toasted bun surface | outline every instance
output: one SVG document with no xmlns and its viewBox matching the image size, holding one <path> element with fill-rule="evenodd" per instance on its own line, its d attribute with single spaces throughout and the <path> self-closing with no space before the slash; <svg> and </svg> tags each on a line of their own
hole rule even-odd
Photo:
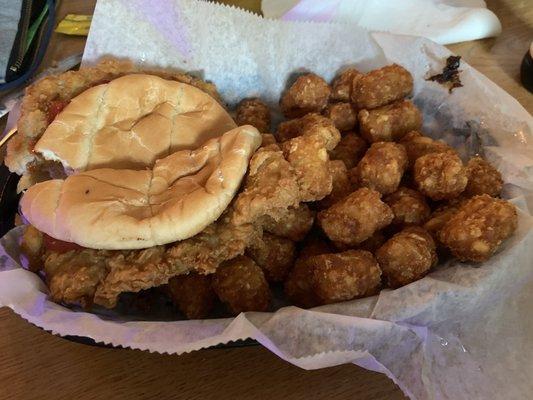
<svg viewBox="0 0 533 400">
<path fill-rule="evenodd" d="M 153 170 L 136 170 L 98 169 L 72 175 L 64 180 L 49 180 L 30 187 L 21 199 L 21 211 L 31 224 L 41 231 L 57 239 L 78 244 L 85 247 L 100 249 L 140 249 L 173 242 L 194 236 L 218 218 L 227 207 L 235 194 L 247 169 L 250 157 L 261 143 L 261 134 L 253 126 L 243 126 L 234 129 L 217 138 L 211 139 L 196 150 L 181 150 L 155 162 Z"/>
<path fill-rule="evenodd" d="M 48 127 L 33 149 L 46 159 L 60 162 L 66 169 L 77 172 L 98 168 L 140 168 L 153 165 L 154 161 L 180 150 L 196 148 L 209 139 L 217 137 L 237 126 L 232 118 L 216 100 L 201 90 L 191 85 L 146 74 L 130 74 L 86 90 L 73 99 Z"/>
</svg>

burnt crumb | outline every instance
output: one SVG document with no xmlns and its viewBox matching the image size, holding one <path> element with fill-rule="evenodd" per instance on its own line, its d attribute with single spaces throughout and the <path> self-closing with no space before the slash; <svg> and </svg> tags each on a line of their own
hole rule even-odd
<svg viewBox="0 0 533 400">
<path fill-rule="evenodd" d="M 447 60 L 445 69 L 447 68 L 451 70 L 455 70 L 459 69 L 461 56 L 451 56 L 447 58 Z"/>
<path fill-rule="evenodd" d="M 461 56 L 449 56 L 446 61 L 446 66 L 443 68 L 442 73 L 434 75 L 425 80 L 431 81 L 435 81 L 447 87 L 448 87 L 449 93 L 452 93 L 453 89 L 464 86 L 463 85 L 460 80 L 459 73 L 462 71 L 458 70 L 460 64 Z"/>
<path fill-rule="evenodd" d="M 86 192 L 85 193 L 86 195 L 90 193 L 90 190 L 88 189 L 84 191 Z"/>
</svg>

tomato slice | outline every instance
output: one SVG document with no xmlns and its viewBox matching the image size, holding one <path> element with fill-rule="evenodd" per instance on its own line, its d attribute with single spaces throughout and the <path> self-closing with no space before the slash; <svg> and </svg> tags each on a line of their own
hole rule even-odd
<svg viewBox="0 0 533 400">
<path fill-rule="evenodd" d="M 47 250 L 62 254 L 72 250 L 81 250 L 85 249 L 85 248 L 74 243 L 62 241 L 54 238 L 46 234 L 43 234 L 43 241 L 44 245 Z"/>
<path fill-rule="evenodd" d="M 49 105 L 48 108 L 48 123 L 51 123 L 60 112 L 67 106 L 69 102 L 64 100 L 52 100 Z"/>
<path fill-rule="evenodd" d="M 61 111 L 68 105 L 70 101 L 64 100 L 60 100 L 56 99 L 51 101 L 50 102 L 48 106 L 48 123 L 50 124 Z M 97 86 L 103 84 L 109 83 L 110 81 L 111 80 L 105 78 L 91 84 L 91 87 Z"/>
</svg>

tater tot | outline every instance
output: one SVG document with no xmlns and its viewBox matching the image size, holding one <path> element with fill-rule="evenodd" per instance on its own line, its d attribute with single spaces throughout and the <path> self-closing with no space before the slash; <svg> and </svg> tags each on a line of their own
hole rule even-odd
<svg viewBox="0 0 533 400">
<path fill-rule="evenodd" d="M 411 93 L 413 88 L 413 79 L 410 73 L 405 69 L 397 64 L 393 64 L 370 72 L 366 74 L 354 81 L 351 95 L 351 99 L 358 109 L 371 109 L 386 105 L 395 101 L 403 98 Z"/>
<path fill-rule="evenodd" d="M 479 262 L 487 260 L 496 252 L 503 240 L 511 236 L 517 226 L 517 214 L 516 207 L 507 201 L 485 195 L 475 196 L 465 202 L 453 216 L 443 226 L 438 235 L 440 242 L 450 249 L 453 255 L 462 261 L 470 261 Z"/>
<path fill-rule="evenodd" d="M 313 289 L 313 273 L 310 265 L 304 261 L 313 256 L 323 254 L 330 253 L 334 250 L 330 245 L 327 240 L 320 232 L 311 231 L 302 243 L 299 253 L 298 258 L 295 263 L 294 267 L 290 272 L 284 284 L 285 293 L 290 300 L 295 304 L 301 307 L 308 308 L 319 305 L 320 301 Z"/>
<path fill-rule="evenodd" d="M 431 210 L 422 194 L 415 190 L 410 189 L 406 187 L 399 187 L 398 190 L 389 195 L 384 198 L 384 202 L 390 207 L 394 214 L 394 218 L 392 224 L 405 226 L 408 225 L 421 225 L 430 217 Z"/>
<path fill-rule="evenodd" d="M 338 144 L 341 138 L 341 134 L 330 119 L 319 114 L 311 113 L 301 118 L 300 133 L 302 136 L 314 137 L 321 140 L 325 148 L 329 151 L 335 148 Z"/>
<path fill-rule="evenodd" d="M 331 241 L 334 248 L 337 252 L 341 252 L 354 249 L 359 248 L 359 245 L 351 245 L 340 242 Z"/>
<path fill-rule="evenodd" d="M 440 153 L 453 150 L 450 146 L 443 142 L 423 135 L 417 131 L 410 131 L 399 141 L 405 147 L 409 163 L 409 168 L 413 168 L 415 161 L 420 157 L 432 153 Z"/>
<path fill-rule="evenodd" d="M 387 238 L 385 235 L 382 231 L 377 231 L 369 238 L 363 242 L 358 245 L 358 249 L 365 250 L 370 252 L 374 254 L 378 248 L 379 249 L 387 240 Z"/>
<path fill-rule="evenodd" d="M 320 113 L 326 106 L 331 95 L 331 89 L 325 80 L 315 74 L 309 73 L 299 77 L 282 96 L 280 100 L 280 107 L 282 112 L 286 117 L 291 118 L 300 117 L 308 113 L 315 112 Z"/>
<path fill-rule="evenodd" d="M 380 200 L 381 194 L 374 190 L 366 188 L 360 188 L 326 210 L 321 211 L 318 215 L 318 221 L 321 227 L 330 240 L 347 245 L 355 245 L 360 243 L 371 237 L 376 231 L 381 229 L 390 224 L 393 219 L 393 214 L 390 208 Z"/>
<path fill-rule="evenodd" d="M 284 293 L 293 304 L 303 308 L 309 308 L 314 307 L 320 304 L 320 300 L 314 291 L 313 284 L 313 266 L 305 262 L 309 257 L 297 259 L 294 266 L 284 283 Z"/>
<path fill-rule="evenodd" d="M 325 116 L 332 120 L 335 126 L 338 130 L 342 132 L 346 131 L 353 130 L 356 124 L 357 120 L 357 115 L 355 111 L 350 103 L 340 102 L 336 103 L 330 103 L 325 109 L 323 113 Z"/>
<path fill-rule="evenodd" d="M 354 168 L 364 155 L 368 148 L 367 142 L 353 132 L 346 132 L 342 136 L 338 145 L 334 149 L 329 152 L 331 160 L 342 160 L 348 169 Z"/>
<path fill-rule="evenodd" d="M 375 294 L 381 283 L 381 271 L 374 257 L 370 252 L 362 250 L 349 250 L 344 252 L 335 254 L 326 254 L 314 256 L 307 259 L 305 263 L 310 265 L 313 272 L 313 287 L 315 292 L 323 303 L 331 303 L 350 300 L 359 297 L 369 296 Z"/>
<path fill-rule="evenodd" d="M 404 172 L 407 166 L 407 157 L 406 152 L 403 146 L 399 144 L 390 142 L 378 142 L 371 145 L 366 153 L 351 174 L 351 178 L 354 184 L 376 190 L 383 194 L 388 194 L 393 192 L 398 188 Z"/>
<path fill-rule="evenodd" d="M 331 99 L 335 101 L 349 102 L 351 99 L 352 88 L 356 80 L 363 76 L 363 74 L 354 68 L 347 68 L 340 73 L 332 82 L 332 92 Z"/>
<path fill-rule="evenodd" d="M 466 166 L 466 173 L 468 178 L 468 182 L 464 192 L 465 195 L 469 197 L 483 194 L 487 194 L 493 197 L 497 197 L 500 195 L 503 185 L 502 177 L 499 171 L 488 162 L 479 156 L 478 157 L 474 157 L 469 160 Z"/>
<path fill-rule="evenodd" d="M 277 141 L 274 135 L 272 135 L 274 134 L 264 133 L 260 136 L 262 136 L 262 140 L 261 147 L 266 147 L 275 144 L 277 144 Z"/>
<path fill-rule="evenodd" d="M 458 199 L 452 199 L 452 201 L 440 206 L 432 212 L 428 220 L 424 223 L 423 227 L 429 232 L 431 233 L 434 239 L 438 240 L 438 233 L 447 222 L 458 210 L 463 203 L 464 203 L 465 199 L 461 199 L 461 201 L 454 201 Z"/>
<path fill-rule="evenodd" d="M 411 131 L 420 129 L 422 124 L 422 116 L 420 111 L 410 100 L 403 100 L 371 110 L 361 109 L 358 114 L 359 130 L 362 137 L 371 143 L 383 141 L 398 141 L 406 134 Z"/>
<path fill-rule="evenodd" d="M 328 240 L 321 231 L 314 229 L 308 234 L 303 242 L 302 241 L 298 256 L 299 259 L 304 259 L 316 255 L 330 253 L 334 251 L 334 249 Z"/>
<path fill-rule="evenodd" d="M 323 199 L 319 201 L 319 207 L 323 209 L 327 208 L 344 198 L 354 190 L 348 176 L 348 171 L 343 161 L 339 160 L 334 160 L 329 162 L 329 168 L 332 178 L 332 190 L 330 194 Z"/>
<path fill-rule="evenodd" d="M 263 102 L 256 98 L 241 100 L 236 109 L 236 115 L 235 120 L 238 125 L 253 125 L 259 132 L 264 133 L 270 130 L 271 117 L 269 107 Z"/>
<path fill-rule="evenodd" d="M 429 270 L 433 266 L 437 263 L 436 247 L 432 237 L 424 228 L 414 227 L 408 227 L 395 235 L 376 251 L 376 258 L 382 270 L 384 278 L 390 287 L 395 288 L 406 285 L 423 277 Z"/>
<path fill-rule="evenodd" d="M 216 297 L 211 285 L 212 275 L 203 275 L 195 273 L 190 273 L 187 275 L 179 275 L 169 280 L 168 287 L 172 301 L 185 316 L 189 319 L 199 319 L 207 317 L 213 308 L 215 303 Z"/>
<path fill-rule="evenodd" d="M 301 203 L 297 208 L 288 208 L 285 212 L 279 213 L 277 220 L 269 216 L 260 217 L 259 223 L 265 231 L 274 234 L 274 235 L 286 238 L 296 242 L 303 240 L 312 227 L 315 219 L 315 212 L 309 209 L 308 205 Z"/>
<path fill-rule="evenodd" d="M 329 156 L 321 138 L 317 136 L 309 136 L 303 135 L 282 143 L 283 153 L 286 159 L 294 169 L 300 191 L 300 198 L 303 202 L 320 200 L 332 192 L 332 177 L 329 168 Z"/>
<path fill-rule="evenodd" d="M 300 198 L 303 202 L 320 200 L 332 192 L 332 177 L 329 168 L 329 156 L 320 139 L 310 136 L 300 136 L 282 144 L 283 155 L 294 169 L 300 191 Z"/>
<path fill-rule="evenodd" d="M 295 245 L 291 240 L 273 235 L 265 232 L 262 237 L 252 242 L 246 250 L 246 255 L 255 261 L 258 266 L 262 269 L 266 279 L 270 282 L 278 282 L 283 280 L 294 263 L 295 253 Z"/>
<path fill-rule="evenodd" d="M 302 122 L 302 118 L 293 119 L 281 122 L 278 126 L 275 136 L 279 142 L 284 142 L 291 139 L 301 135 Z"/>
<path fill-rule="evenodd" d="M 240 256 L 223 263 L 216 271 L 213 277 L 213 288 L 218 297 L 228 308 L 234 314 L 249 311 L 265 311 L 268 309 L 271 297 L 271 292 L 262 270 L 253 260 L 245 256 Z"/>
<path fill-rule="evenodd" d="M 279 142 L 284 142 L 299 136 L 313 136 L 319 138 L 324 141 L 324 145 L 328 151 L 336 147 L 340 140 L 341 136 L 338 130 L 330 119 L 319 114 L 314 113 L 310 113 L 301 118 L 283 122 L 278 126 L 277 137 Z"/>
<path fill-rule="evenodd" d="M 414 166 L 414 179 L 417 185 L 419 191 L 433 200 L 451 199 L 456 197 L 464 191 L 468 180 L 465 169 L 461 160 L 456 153 L 451 151 L 443 153 L 430 153 L 417 159 Z"/>
</svg>

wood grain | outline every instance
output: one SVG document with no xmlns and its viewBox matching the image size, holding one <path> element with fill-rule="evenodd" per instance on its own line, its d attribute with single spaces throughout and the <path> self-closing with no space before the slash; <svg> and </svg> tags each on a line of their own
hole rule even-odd
<svg viewBox="0 0 533 400">
<path fill-rule="evenodd" d="M 487 0 L 487 5 L 499 18 L 502 24 L 502 33 L 500 37 L 460 43 L 448 46 L 451 51 L 462 56 L 464 60 L 497 84 L 520 102 L 528 112 L 533 113 L 533 95 L 520 84 L 520 67 L 522 59 L 526 53 L 533 39 L 533 0 Z"/>
<path fill-rule="evenodd" d="M 179 398 L 190 399 L 299 399 L 316 398 L 372 400 L 395 400 L 404 398 L 394 384 L 382 375 L 361 369 L 352 365 L 347 365 L 313 371 L 304 371 L 285 362 L 267 350 L 259 346 L 242 348 L 204 350 L 179 356 L 162 355 L 132 350 L 93 347 L 68 341 L 45 332 L 16 316 L 10 309 L 0 309 L 0 319 L 2 326 L 0 342 L 0 398 L 5 399 L 157 399 Z"/>
<path fill-rule="evenodd" d="M 159 399 L 176 398 L 199 399 L 302 399 L 314 398 L 372 400 L 392 400 L 405 398 L 397 387 L 383 375 L 371 372 L 352 365 L 346 365 L 314 371 L 304 371 L 283 361 L 262 347 L 254 347 L 218 350 L 205 350 L 179 356 L 158 355 L 139 351 L 93 347 L 71 342 L 52 335 L 24 321 L 8 309 L 0 309 L 0 399 L 95 399 L 102 398 L 125 399 Z M 533 111 L 533 96 L 519 84 L 519 70 L 520 62 L 533 37 L 533 8 L 530 0 L 487 0 L 488 6 L 502 19 L 503 31 L 501 37 L 451 45 L 450 49 L 487 76 L 520 101 L 527 110 Z M 83 51 L 84 38 L 55 34 L 43 66 L 48 66 L 65 57 Z M 67 13 L 91 14 L 95 1 L 72 0 L 62 2 L 58 10 L 58 21 Z M 259 0 L 232 0 L 224 2 L 259 12 Z"/>
</svg>

